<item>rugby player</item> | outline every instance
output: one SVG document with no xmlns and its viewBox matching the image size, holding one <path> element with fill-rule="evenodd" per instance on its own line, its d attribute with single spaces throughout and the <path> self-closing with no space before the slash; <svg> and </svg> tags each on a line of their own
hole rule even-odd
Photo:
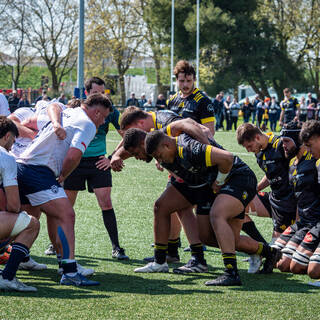
<svg viewBox="0 0 320 320">
<path fill-rule="evenodd" d="M 257 191 L 260 192 L 270 185 L 271 191 L 269 194 L 269 201 L 271 206 L 271 210 L 273 222 L 273 227 L 272 242 L 274 242 L 286 228 L 295 222 L 296 216 L 296 201 L 294 197 L 293 189 L 289 182 L 289 160 L 291 159 L 286 156 L 283 146 L 283 142 L 281 138 L 277 136 L 264 134 L 259 128 L 254 125 L 249 123 L 244 123 L 237 130 L 237 140 L 239 144 L 246 148 L 247 151 L 255 154 L 259 167 L 264 171 L 265 175 L 258 184 Z M 264 202 L 266 200 L 264 196 Z"/>
<path fill-rule="evenodd" d="M 183 178 L 186 183 L 187 188 L 172 184 L 168 186 L 162 195 L 156 202 L 154 207 L 155 227 L 155 261 L 141 268 L 137 268 L 134 272 L 168 272 L 168 267 L 165 261 L 165 253 L 167 247 L 171 213 L 178 209 L 183 209 L 189 207 L 193 204 L 197 204 L 202 218 L 197 220 L 201 240 L 206 244 L 213 246 L 219 245 L 223 249 L 226 272 L 216 280 L 206 282 L 206 285 L 241 285 L 237 269 L 235 255 L 231 246 L 235 247 L 233 231 L 228 224 L 230 220 L 235 230 L 236 242 L 243 242 L 238 246 L 245 252 L 262 254 L 267 258 L 264 265 L 264 273 L 270 273 L 278 255 L 277 251 L 248 237 L 239 237 L 242 224 L 242 219 L 232 219 L 235 212 L 241 211 L 234 216 L 237 218 L 243 218 L 244 208 L 250 201 L 255 190 L 256 179 L 253 173 L 242 161 L 213 142 L 213 146 L 204 144 L 194 140 L 190 136 L 183 134 L 176 138 L 172 138 L 159 131 L 148 133 L 145 143 L 146 149 L 141 148 L 141 143 L 147 134 L 143 131 L 138 129 L 129 129 L 125 135 L 125 145 L 134 147 L 139 154 L 140 159 L 148 159 L 147 152 L 159 160 L 164 167 L 178 176 Z M 219 235 L 215 238 L 211 225 L 216 229 L 218 222 Z M 219 192 L 216 198 L 211 187 L 214 183 L 214 191 Z M 236 175 L 240 175 L 240 183 L 235 181 Z M 219 179 L 224 180 L 230 172 L 228 183 Z M 211 211 L 211 221 L 209 221 L 208 211 Z M 223 183 L 218 187 L 216 180 Z M 242 199 L 233 198 L 230 193 Z M 230 207 L 231 202 L 236 206 Z M 214 160 L 211 159 L 215 151 Z M 224 200 L 224 206 L 220 203 Z M 248 186 L 248 191 L 244 190 Z M 232 187 L 228 184 L 232 183 Z"/>
<path fill-rule="evenodd" d="M 14 242 L 12 246 L 10 255 L 4 270 L 0 272 L 0 289 L 29 292 L 37 291 L 37 289 L 21 282 L 15 277 L 20 263 L 29 258 L 29 250 L 36 238 L 38 234 L 40 226 L 39 222 L 36 218 L 29 216 L 26 212 L 21 211 L 21 207 L 17 182 L 17 166 L 14 157 L 8 153 L 15 139 L 19 134 L 16 125 L 9 119 L 3 116 L 0 116 L 0 180 L 1 186 L 4 190 L 6 208 L 0 212 L 0 250 L 9 243 Z"/>
<path fill-rule="evenodd" d="M 280 104 L 281 110 L 279 122 L 280 126 L 282 126 L 294 120 L 297 121 L 299 118 L 300 109 L 300 105 L 297 99 L 291 96 L 291 92 L 289 88 L 285 88 L 283 91 L 285 99 L 280 102 Z"/>
<path fill-rule="evenodd" d="M 117 222 L 111 199 L 112 181 L 110 163 L 110 159 L 105 157 L 106 151 L 106 136 L 108 132 L 110 123 L 112 123 L 120 135 L 122 135 L 119 124 L 120 112 L 114 108 L 112 113 L 108 116 L 103 124 L 99 128 L 94 138 L 84 153 L 82 157 L 79 165 L 66 180 L 64 184 L 64 188 L 69 199 L 73 206 L 76 200 L 78 192 L 86 189 L 86 182 L 88 183 L 88 192 L 94 192 L 102 212 L 103 221 L 110 238 L 112 245 L 112 257 L 121 260 L 129 259 L 124 249 L 120 247 L 118 233 Z M 101 79 L 97 77 L 92 77 L 85 82 L 85 87 L 88 97 L 95 93 L 105 93 L 105 82 Z"/>
<path fill-rule="evenodd" d="M 303 241 L 297 249 L 296 252 L 298 252 L 300 257 L 304 258 L 301 264 L 301 258 L 300 263 L 303 267 L 302 271 L 304 272 L 307 264 L 307 272 L 309 276 L 313 279 L 320 279 L 320 222 L 318 222 L 306 235 Z M 317 187 L 319 191 L 320 176 L 319 172 L 320 162 L 320 121 L 311 120 L 303 123 L 302 128 L 300 134 L 300 138 L 303 143 L 311 153 L 314 158 L 317 159 L 316 164 L 317 171 L 318 175 L 318 182 Z M 315 286 L 320 286 L 320 280 L 315 282 L 308 283 Z M 320 212 L 319 208 L 317 212 Z"/>
<path fill-rule="evenodd" d="M 299 140 L 300 126 L 297 122 L 290 122 L 286 127 L 282 129 L 281 134 L 283 142 L 283 147 L 288 158 L 295 155 L 290 161 L 289 176 L 290 182 L 294 189 L 294 193 L 297 200 L 297 209 L 299 217 L 299 221 L 286 229 L 280 236 L 274 244 L 277 248 L 282 250 L 283 254 L 282 258 L 277 265 L 279 269 L 283 272 L 305 273 L 307 270 L 308 262 L 311 255 L 307 253 L 304 249 L 308 248 L 309 237 L 305 235 L 320 221 L 320 207 L 318 169 L 316 164 L 316 160 L 303 144 L 302 146 Z"/>
<path fill-rule="evenodd" d="M 73 285 L 80 286 L 95 285 L 100 284 L 87 279 L 77 271 L 77 265 L 74 259 L 74 211 L 60 183 L 64 182 L 66 178 L 78 165 L 85 150 L 96 134 L 96 128 L 103 124 L 112 109 L 111 100 L 100 94 L 94 94 L 81 104 L 81 108 L 69 109 L 62 112 L 62 121 L 66 136 L 65 140 L 60 140 L 55 133 L 53 123 L 49 122 L 42 129 L 32 143 L 20 156 L 18 160 L 18 174 L 19 188 L 25 209 L 30 210 L 35 207 L 39 207 L 41 211 L 46 213 L 48 222 L 55 227 L 56 232 L 48 234 L 57 251 L 62 257 L 63 274 L 60 283 L 64 285 Z M 59 233 L 60 242 L 58 238 L 57 233 Z"/>
<path fill-rule="evenodd" d="M 184 119 L 179 116 L 175 113 L 171 111 L 146 112 L 136 107 L 128 107 L 122 115 L 120 123 L 120 128 L 125 132 L 130 128 L 139 128 L 147 132 L 157 129 L 166 128 L 167 132 L 175 136 L 182 132 L 186 132 L 200 139 L 204 139 L 204 142 L 208 142 L 207 137 L 213 138 L 209 129 L 200 125 L 190 118 Z M 180 267 L 180 271 L 185 273 L 194 272 L 207 272 L 206 262 L 203 258 L 203 248 L 201 247 L 197 229 L 193 228 L 196 224 L 196 220 L 192 210 L 192 206 L 178 213 L 184 227 L 189 243 L 191 243 L 191 251 L 192 259 L 184 266 Z M 179 260 L 178 247 L 180 228 L 176 228 L 176 220 L 171 218 L 171 224 L 174 224 L 173 228 L 171 227 L 170 232 L 168 248 L 167 262 L 176 262 Z M 131 156 L 139 157 L 134 150 L 126 150 L 123 145 L 113 155 L 112 160 L 118 163 L 117 159 L 123 160 Z M 172 178 L 178 183 L 182 183 L 181 179 Z M 145 258 L 146 262 L 154 259 L 154 256 L 150 258 Z M 122 169 L 123 165 L 116 169 Z"/>
</svg>

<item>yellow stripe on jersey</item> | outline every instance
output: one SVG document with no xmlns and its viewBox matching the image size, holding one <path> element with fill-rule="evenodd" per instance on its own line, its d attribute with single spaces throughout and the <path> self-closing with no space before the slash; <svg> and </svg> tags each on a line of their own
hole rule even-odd
<svg viewBox="0 0 320 320">
<path fill-rule="evenodd" d="M 211 157 L 212 147 L 211 145 L 207 145 L 205 155 L 206 166 L 209 167 L 213 165 L 212 162 Z"/>
<path fill-rule="evenodd" d="M 273 139 L 274 135 L 272 134 L 269 136 L 268 143 L 271 143 Z"/>
<path fill-rule="evenodd" d="M 276 149 L 278 146 L 278 144 L 280 140 L 279 138 L 277 139 L 276 140 L 273 144 L 272 147 Z"/>
<path fill-rule="evenodd" d="M 210 122 L 214 122 L 215 121 L 215 117 L 207 117 L 209 118 L 205 118 L 201 119 L 201 124 L 209 123 Z"/>
<path fill-rule="evenodd" d="M 183 159 L 183 147 L 179 146 L 178 147 L 178 154 L 181 159 Z"/>
<path fill-rule="evenodd" d="M 264 153 L 263 156 L 262 160 L 266 160 L 266 157 Z"/>
<path fill-rule="evenodd" d="M 294 163 L 297 157 L 296 156 L 292 158 L 289 163 L 289 166 L 292 166 Z"/>
<path fill-rule="evenodd" d="M 320 160 L 319 158 L 316 162 L 316 163 L 317 168 L 320 164 Z"/>
<path fill-rule="evenodd" d="M 198 88 L 195 88 L 192 93 L 192 94 L 196 94 L 199 90 Z"/>
<path fill-rule="evenodd" d="M 168 136 L 172 136 L 171 132 L 171 128 L 170 123 L 166 128 L 166 132 Z"/>
<path fill-rule="evenodd" d="M 306 158 L 306 160 L 311 160 L 312 156 L 313 155 L 309 152 L 308 151 Z"/>
</svg>

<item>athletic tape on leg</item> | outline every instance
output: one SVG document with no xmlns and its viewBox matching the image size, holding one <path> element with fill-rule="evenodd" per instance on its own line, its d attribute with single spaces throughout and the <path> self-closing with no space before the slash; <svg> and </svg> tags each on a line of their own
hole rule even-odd
<svg viewBox="0 0 320 320">
<path fill-rule="evenodd" d="M 11 232 L 10 237 L 14 237 L 27 228 L 30 223 L 31 219 L 31 215 L 30 217 L 25 211 L 21 211 L 18 216 L 16 220 L 15 224 Z"/>
<path fill-rule="evenodd" d="M 58 235 L 62 244 L 63 252 L 63 253 L 62 259 L 67 259 L 69 258 L 69 254 L 70 250 L 69 249 L 69 245 L 64 232 L 62 228 L 59 225 L 58 228 Z"/>
</svg>

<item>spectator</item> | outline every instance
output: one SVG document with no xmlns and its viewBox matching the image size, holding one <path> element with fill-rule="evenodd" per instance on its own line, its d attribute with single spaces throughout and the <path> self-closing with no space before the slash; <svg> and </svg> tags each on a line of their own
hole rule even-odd
<svg viewBox="0 0 320 320">
<path fill-rule="evenodd" d="M 243 114 L 243 118 L 245 123 L 249 122 L 250 117 L 251 113 L 251 111 L 253 107 L 248 97 L 246 97 L 244 102 L 241 107 L 241 110 Z"/>
<path fill-rule="evenodd" d="M 51 98 L 49 96 L 48 97 L 47 95 L 47 91 L 45 90 L 43 90 L 42 93 L 42 95 L 38 96 L 39 97 L 35 100 L 35 104 L 39 101 L 43 100 L 43 96 L 46 96 L 47 96 L 47 98 L 49 99 L 47 100 L 51 100 Z"/>
<path fill-rule="evenodd" d="M 23 93 L 21 97 L 17 106 L 17 109 L 23 107 L 29 107 L 30 105 L 29 101 L 28 101 L 26 93 Z"/>
<path fill-rule="evenodd" d="M 145 103 L 147 103 L 147 101 L 145 93 L 142 93 L 141 95 L 141 99 L 139 101 L 139 107 L 142 108 L 143 108 Z"/>
<path fill-rule="evenodd" d="M 264 115 L 264 101 L 260 101 L 260 99 L 256 106 L 256 119 L 257 123 L 256 124 L 258 128 L 261 128 L 263 113 Z"/>
<path fill-rule="evenodd" d="M 251 111 L 252 117 L 252 123 L 254 124 L 256 120 L 257 106 L 257 104 L 261 101 L 258 94 L 255 97 L 255 98 L 252 103 L 252 107 Z"/>
<path fill-rule="evenodd" d="M 135 97 L 135 93 L 133 92 L 131 92 L 131 98 L 128 99 L 126 103 L 127 108 L 129 106 L 134 106 L 139 107 L 139 103 L 137 99 Z"/>
<path fill-rule="evenodd" d="M 216 126 L 215 130 L 217 131 L 222 127 L 223 129 L 222 119 L 223 121 L 223 108 L 224 106 L 222 100 L 222 96 L 219 94 L 217 94 L 215 99 L 213 99 L 212 103 L 214 108 L 214 112 L 216 121 Z"/>
<path fill-rule="evenodd" d="M 320 101 L 317 105 L 315 112 L 315 118 L 316 120 L 320 120 Z"/>
<path fill-rule="evenodd" d="M 163 94 L 159 94 L 158 97 L 157 101 L 156 102 L 156 106 L 157 110 L 161 110 L 165 109 L 166 105 L 166 99 L 165 99 Z"/>
<path fill-rule="evenodd" d="M 145 111 L 150 110 L 148 109 L 152 108 L 152 102 L 151 98 L 149 98 L 146 103 L 144 103 L 143 107 Z"/>
<path fill-rule="evenodd" d="M 265 97 L 264 103 L 262 109 L 263 107 L 263 113 L 262 117 L 263 123 L 262 127 L 264 131 L 267 130 L 267 127 L 269 119 L 269 109 L 271 102 L 270 98 L 268 96 L 266 99 Z"/>
<path fill-rule="evenodd" d="M 308 105 L 307 107 L 306 101 L 304 96 L 302 96 L 300 100 L 300 108 L 299 121 L 304 122 L 307 120 L 307 111 Z"/>
<path fill-rule="evenodd" d="M 226 100 L 224 102 L 224 112 L 226 120 L 226 130 L 228 131 L 232 129 L 231 116 L 230 108 L 231 100 L 231 96 L 227 96 Z"/>
<path fill-rule="evenodd" d="M 280 107 L 277 103 L 275 97 L 272 97 L 271 99 L 271 103 L 269 107 L 269 113 L 270 127 L 271 131 L 275 132 L 276 130 L 277 123 L 279 111 L 280 111 Z"/>
<path fill-rule="evenodd" d="M 294 120 L 296 121 L 299 117 L 299 112 L 300 114 L 299 107 L 299 103 L 297 99 L 291 96 L 291 92 L 289 88 L 285 88 L 283 91 L 284 95 L 284 99 L 280 104 L 281 109 L 280 120 L 280 126 L 282 126 Z"/>
<path fill-rule="evenodd" d="M 317 104 L 318 103 L 317 99 L 313 98 L 311 92 L 308 93 L 307 106 L 307 120 L 315 119 L 315 116 Z"/>
<path fill-rule="evenodd" d="M 236 98 L 235 97 L 230 105 L 231 119 L 231 128 L 233 124 L 234 125 L 234 129 L 237 130 L 237 125 L 240 108 L 240 105 L 238 103 Z"/>
<path fill-rule="evenodd" d="M 10 111 L 8 101 L 4 94 L 0 93 L 0 115 L 5 116 L 6 116 L 10 115 Z"/>
<path fill-rule="evenodd" d="M 19 102 L 19 99 L 17 95 L 17 91 L 15 90 L 13 90 L 11 95 L 9 96 L 8 101 L 11 114 L 12 113 L 16 110 Z"/>
</svg>

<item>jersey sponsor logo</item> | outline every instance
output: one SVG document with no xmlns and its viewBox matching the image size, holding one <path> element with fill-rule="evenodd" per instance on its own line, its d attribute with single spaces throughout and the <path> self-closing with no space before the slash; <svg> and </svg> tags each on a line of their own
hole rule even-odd
<svg viewBox="0 0 320 320">
<path fill-rule="evenodd" d="M 303 241 L 309 243 L 313 240 L 312 234 L 309 232 L 308 232 L 305 237 Z"/>
<path fill-rule="evenodd" d="M 207 110 L 210 112 L 214 112 L 214 108 L 212 104 L 208 104 L 207 106 Z"/>
<path fill-rule="evenodd" d="M 58 186 L 56 185 L 52 185 L 51 188 L 52 193 L 57 194 L 58 192 Z"/>
<path fill-rule="evenodd" d="M 84 146 L 85 150 L 87 147 L 85 143 L 83 142 L 80 143 Z"/>
<path fill-rule="evenodd" d="M 283 225 L 280 226 L 281 231 L 282 230 L 286 230 L 287 226 L 283 224 Z"/>
</svg>

